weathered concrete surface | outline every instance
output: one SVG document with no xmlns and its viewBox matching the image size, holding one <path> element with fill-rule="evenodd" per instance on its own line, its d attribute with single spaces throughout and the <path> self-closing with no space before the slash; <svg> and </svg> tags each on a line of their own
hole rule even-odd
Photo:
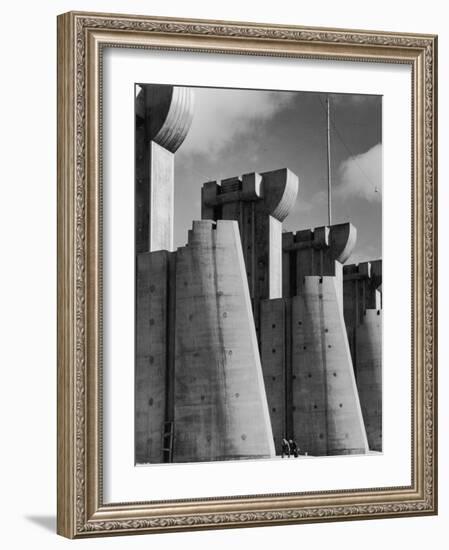
<svg viewBox="0 0 449 550">
<path fill-rule="evenodd" d="M 147 136 L 149 141 L 153 141 L 173 153 L 182 145 L 190 128 L 193 117 L 194 107 L 194 91 L 190 88 L 159 84 L 141 84 L 137 100 L 136 115 L 145 118 L 147 129 Z"/>
<path fill-rule="evenodd" d="M 339 280 L 335 277 L 306 276 L 303 281 L 300 295 L 292 298 L 292 367 L 293 389 L 293 432 L 301 451 L 313 455 L 359 454 L 368 452 L 368 444 L 359 400 L 339 297 Z"/>
<path fill-rule="evenodd" d="M 349 343 L 352 355 L 355 360 L 356 328 L 364 320 L 365 312 L 369 309 L 378 310 L 382 308 L 382 297 L 380 289 L 382 282 L 382 260 L 374 261 L 348 265 L 344 266 L 343 273 L 344 281 L 343 285 L 344 291 L 344 312 L 345 320 L 348 332 Z"/>
<path fill-rule="evenodd" d="M 355 375 L 370 448 L 370 450 L 382 451 L 382 323 L 381 294 L 379 290 L 382 282 L 382 260 L 344 266 L 344 312 L 349 344 L 353 361 Z"/>
<path fill-rule="evenodd" d="M 349 223 L 282 234 L 283 273 L 282 280 L 286 314 L 285 351 L 286 363 L 285 367 L 286 377 L 285 393 L 286 407 L 286 428 L 288 436 L 296 439 L 302 452 L 314 455 L 323 455 L 364 453 L 368 451 L 367 441 L 348 343 L 343 314 L 343 263 L 349 258 L 356 241 L 356 229 Z"/>
<path fill-rule="evenodd" d="M 178 249 L 176 280 L 176 336 L 174 422 L 175 433 L 173 461 L 178 462 L 270 457 L 274 456 L 273 438 L 261 368 L 237 222 L 219 221 L 216 225 L 210 221 L 194 222 L 187 247 Z"/>
<path fill-rule="evenodd" d="M 282 222 L 294 206 L 298 190 L 298 177 L 287 168 L 258 174 L 252 173 L 222 180 L 220 185 L 215 181 L 204 183 L 202 190 L 202 218 L 214 220 L 234 220 L 238 221 L 250 295 L 253 306 L 256 328 L 258 332 L 260 318 L 259 309 L 261 300 L 269 298 L 273 299 L 282 297 Z"/>
<path fill-rule="evenodd" d="M 162 147 L 152 140 L 149 145 L 150 178 L 149 213 L 149 237 L 148 245 L 150 251 L 165 250 L 171 251 L 173 247 L 174 183 L 174 154 Z"/>
<path fill-rule="evenodd" d="M 138 87 L 136 104 L 136 253 L 160 250 L 173 250 L 173 240 L 174 154 L 183 142 L 190 128 L 193 115 L 193 91 L 189 88 L 164 85 L 153 85 L 143 84 Z"/>
<path fill-rule="evenodd" d="M 135 459 L 137 463 L 157 462 L 163 462 L 162 437 L 166 412 L 166 395 L 167 353 L 168 295 L 169 291 L 168 282 L 169 252 L 164 251 L 138 254 L 136 264 L 137 277 L 136 316 L 136 355 L 135 378 Z"/>
<path fill-rule="evenodd" d="M 150 250 L 149 236 L 150 208 L 150 173 L 149 146 L 146 134 L 145 120 L 136 116 L 135 145 L 135 241 L 136 253 L 146 252 Z"/>
<path fill-rule="evenodd" d="M 175 297 L 174 290 L 175 256 L 166 251 L 172 251 L 173 242 L 174 154 L 184 140 L 191 124 L 193 113 L 193 91 L 187 88 L 159 85 L 142 85 L 136 87 L 135 186 L 136 301 L 135 422 L 135 459 L 138 463 L 167 461 L 171 459 L 170 440 L 163 436 L 173 421 L 174 361 L 174 331 Z"/>
<path fill-rule="evenodd" d="M 371 310 L 366 311 L 364 322 L 357 327 L 357 360 L 356 379 L 370 450 L 382 451 L 382 310 Z"/>
<path fill-rule="evenodd" d="M 283 299 L 263 300 L 261 304 L 261 343 L 260 350 L 263 374 L 269 409 L 276 453 L 281 454 L 281 447 L 282 439 L 290 437 L 286 427 L 287 407 L 286 385 L 288 378 L 288 373 L 286 369 L 286 305 Z"/>
</svg>

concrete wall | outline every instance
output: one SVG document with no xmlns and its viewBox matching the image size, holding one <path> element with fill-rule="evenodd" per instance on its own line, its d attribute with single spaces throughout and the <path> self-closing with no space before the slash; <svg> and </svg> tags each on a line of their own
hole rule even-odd
<svg viewBox="0 0 449 550">
<path fill-rule="evenodd" d="M 150 217 L 149 219 L 150 207 L 150 160 L 149 156 L 150 152 L 146 135 L 145 119 L 136 115 L 135 148 L 135 243 L 136 253 L 146 252 L 150 250 L 149 241 Z"/>
<path fill-rule="evenodd" d="M 292 367 L 293 389 L 293 434 L 299 445 L 301 451 L 313 455 L 357 454 L 368 452 L 368 445 L 353 370 L 343 317 L 338 296 L 339 292 L 338 281 L 335 277 L 315 277 L 309 276 L 304 279 L 301 295 L 292 298 Z"/>
<path fill-rule="evenodd" d="M 355 375 L 361 403 L 370 449 L 378 451 L 382 451 L 382 309 L 380 288 L 382 281 L 382 262 L 378 260 L 344 267 L 344 314 L 349 344 L 353 361 Z"/>
<path fill-rule="evenodd" d="M 174 203 L 174 154 L 152 140 L 149 145 L 150 179 L 149 208 L 151 214 L 149 217 L 149 237 L 148 245 L 150 251 L 165 250 L 171 251 L 173 248 L 173 225 Z"/>
<path fill-rule="evenodd" d="M 366 311 L 364 322 L 360 324 L 357 330 L 357 362 L 356 379 L 370 450 L 382 451 L 382 310 L 371 310 Z"/>
<path fill-rule="evenodd" d="M 168 281 L 169 253 L 164 251 L 149 253 L 144 253 L 137 255 L 136 268 L 137 273 L 136 320 L 136 353 L 135 376 L 135 459 L 137 463 L 157 462 L 163 462 L 162 437 L 166 415 L 166 379 L 168 358 L 167 354 L 168 296 L 169 292 Z"/>
<path fill-rule="evenodd" d="M 176 329 L 174 443 L 174 462 L 270 457 L 274 455 L 273 439 L 255 332 L 241 245 L 237 223 L 230 221 L 219 221 L 216 226 L 210 221 L 194 222 L 187 247 L 178 249 L 176 279 Z"/>
<path fill-rule="evenodd" d="M 287 369 L 286 355 L 287 351 L 286 346 L 286 305 L 284 299 L 266 300 L 261 302 L 261 343 L 260 350 L 264 380 L 268 403 L 276 453 L 281 454 L 281 443 L 283 438 L 288 438 L 287 427 L 287 405 L 286 386 L 289 380 Z"/>
</svg>

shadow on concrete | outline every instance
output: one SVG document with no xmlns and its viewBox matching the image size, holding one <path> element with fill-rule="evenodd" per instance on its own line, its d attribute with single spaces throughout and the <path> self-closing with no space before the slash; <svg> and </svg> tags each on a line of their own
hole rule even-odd
<svg viewBox="0 0 449 550">
<path fill-rule="evenodd" d="M 56 531 L 56 516 L 50 515 L 30 515 L 25 517 L 25 519 L 35 524 L 48 531 L 55 533 Z"/>
</svg>

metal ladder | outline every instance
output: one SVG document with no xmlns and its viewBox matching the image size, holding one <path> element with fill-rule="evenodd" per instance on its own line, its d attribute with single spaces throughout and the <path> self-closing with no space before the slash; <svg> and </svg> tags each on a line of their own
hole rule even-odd
<svg viewBox="0 0 449 550">
<path fill-rule="evenodd" d="M 172 463 L 173 453 L 174 426 L 173 421 L 164 421 L 164 432 L 162 438 L 162 450 L 164 454 L 164 462 Z"/>
</svg>

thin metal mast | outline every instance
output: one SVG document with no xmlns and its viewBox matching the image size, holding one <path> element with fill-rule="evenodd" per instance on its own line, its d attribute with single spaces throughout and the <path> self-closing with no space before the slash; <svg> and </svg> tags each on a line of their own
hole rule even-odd
<svg viewBox="0 0 449 550">
<path fill-rule="evenodd" d="M 331 185 L 331 161 L 330 138 L 330 106 L 329 95 L 326 99 L 327 109 L 327 162 L 328 184 L 328 225 L 330 226 L 332 222 L 332 218 L 331 214 L 332 208 Z"/>
</svg>

